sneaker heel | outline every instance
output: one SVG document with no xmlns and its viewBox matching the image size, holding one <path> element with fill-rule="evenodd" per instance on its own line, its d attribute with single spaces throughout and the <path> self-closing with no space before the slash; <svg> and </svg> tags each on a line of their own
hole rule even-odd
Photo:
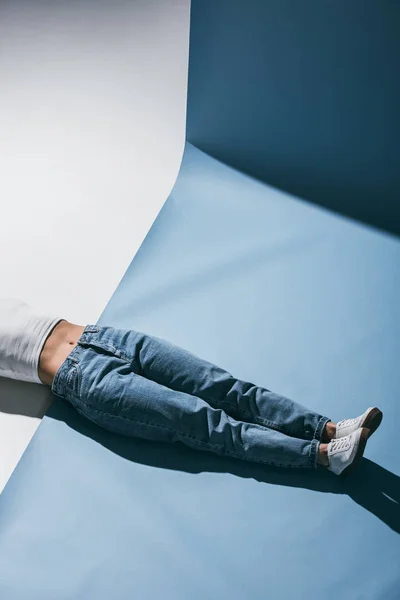
<svg viewBox="0 0 400 600">
<path fill-rule="evenodd" d="M 371 436 L 381 424 L 383 416 L 383 414 L 381 410 L 377 408 L 374 408 L 369 414 L 363 426 L 364 427 L 368 429 L 369 429 L 369 436 Z"/>
</svg>

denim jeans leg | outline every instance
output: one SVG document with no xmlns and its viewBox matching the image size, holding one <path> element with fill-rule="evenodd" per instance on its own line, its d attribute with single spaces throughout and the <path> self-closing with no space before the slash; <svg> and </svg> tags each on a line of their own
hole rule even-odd
<svg viewBox="0 0 400 600">
<path fill-rule="evenodd" d="M 166 340 L 139 331 L 115 329 L 110 327 L 105 327 L 99 333 L 103 339 L 113 340 L 114 345 L 124 349 L 125 355 L 131 358 L 133 367 L 141 375 L 171 389 L 199 397 L 215 408 L 221 408 L 234 419 L 257 424 L 277 430 L 290 436 L 308 440 L 320 440 L 326 424 L 330 419 L 309 409 L 298 403 L 258 385 L 238 379 L 222 368 L 195 355 Z"/>
<path fill-rule="evenodd" d="M 319 442 L 315 440 L 304 440 L 295 438 L 257 424 L 238 421 L 219 408 L 214 408 L 199 397 L 171 389 L 132 371 L 129 361 L 106 350 L 89 346 L 73 351 L 57 374 L 52 386 L 53 392 L 71 403 L 79 413 L 107 430 L 127 436 L 137 437 L 155 441 L 174 442 L 178 441 L 195 449 L 208 451 L 221 455 L 274 466 L 300 468 L 316 468 Z"/>
</svg>

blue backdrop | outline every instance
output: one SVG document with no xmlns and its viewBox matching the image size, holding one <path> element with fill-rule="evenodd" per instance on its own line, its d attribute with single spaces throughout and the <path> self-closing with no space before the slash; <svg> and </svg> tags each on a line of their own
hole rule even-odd
<svg viewBox="0 0 400 600">
<path fill-rule="evenodd" d="M 367 406 L 378 404 L 385 412 L 381 428 L 370 440 L 362 466 L 346 483 L 329 473 L 286 473 L 193 451 L 182 447 L 114 437 L 79 417 L 73 409 L 57 401 L 43 421 L 0 499 L 0 597 L 5 600 L 165 598 L 169 599 L 208 598 L 296 600 L 317 594 L 328 599 L 396 600 L 400 589 L 399 450 L 397 445 L 400 335 L 398 301 L 400 289 L 400 245 L 397 241 L 314 208 L 235 171 L 187 144 L 177 183 L 99 322 L 138 329 L 163 337 L 224 367 L 240 377 L 281 392 L 336 419 L 361 413 Z"/>
<path fill-rule="evenodd" d="M 390 231 L 400 233 L 400 171 L 398 167 L 400 152 L 400 86 L 399 67 L 400 45 L 400 3 L 391 0 L 216 0 L 193 0 L 191 11 L 189 90 L 187 137 L 190 142 L 215 157 L 280 188 L 333 210 Z"/>
</svg>

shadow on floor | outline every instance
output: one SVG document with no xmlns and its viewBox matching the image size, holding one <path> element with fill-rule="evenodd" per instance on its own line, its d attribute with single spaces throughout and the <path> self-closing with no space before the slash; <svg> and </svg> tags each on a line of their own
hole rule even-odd
<svg viewBox="0 0 400 600">
<path fill-rule="evenodd" d="M 36 385 L 29 382 L 24 382 L 0 377 L 0 413 L 20 415 L 30 417 L 42 418 L 46 412 L 53 398 L 50 389 L 46 386 L 38 384 Z"/>
<path fill-rule="evenodd" d="M 348 478 L 342 479 L 325 470 L 311 471 L 267 468 L 263 465 L 222 457 L 209 453 L 195 451 L 179 443 L 171 444 L 150 442 L 145 440 L 125 437 L 108 432 L 80 416 L 72 407 L 57 399 L 51 406 L 47 416 L 62 421 L 75 430 L 101 444 L 111 451 L 130 461 L 150 466 L 193 473 L 208 472 L 229 472 L 241 478 L 252 478 L 259 482 L 283 486 L 294 487 L 335 494 L 346 494 L 362 507 L 376 516 L 393 530 L 400 534 L 400 477 L 364 457 L 356 471 Z"/>
</svg>

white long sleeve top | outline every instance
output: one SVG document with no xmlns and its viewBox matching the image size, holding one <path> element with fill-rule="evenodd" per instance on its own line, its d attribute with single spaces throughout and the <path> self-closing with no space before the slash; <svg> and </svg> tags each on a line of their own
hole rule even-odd
<svg viewBox="0 0 400 600">
<path fill-rule="evenodd" d="M 47 339 L 54 327 L 63 319 L 53 315 L 37 313 L 26 303 L 16 298 L 0 298 L 0 377 L 3 377 L 42 384 L 38 374 L 39 360 L 40 354 Z"/>
</svg>

